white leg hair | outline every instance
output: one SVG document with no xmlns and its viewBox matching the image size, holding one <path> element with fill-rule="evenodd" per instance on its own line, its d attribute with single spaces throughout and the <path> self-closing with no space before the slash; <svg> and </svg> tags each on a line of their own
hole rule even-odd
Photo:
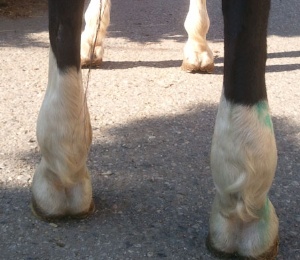
<svg viewBox="0 0 300 260">
<path fill-rule="evenodd" d="M 69 68 L 62 72 L 57 67 L 56 60 L 50 48 L 49 61 L 49 66 L 48 85 L 42 106 L 39 113 L 37 124 L 37 138 L 42 156 L 41 162 L 37 168 L 34 176 L 32 185 L 33 207 L 37 214 L 46 217 L 82 214 L 88 212 L 92 203 L 92 191 L 90 177 L 86 165 L 86 161 L 92 137 L 89 114 L 86 102 L 86 98 L 82 85 L 81 70 L 77 71 L 75 67 Z"/>
<path fill-rule="evenodd" d="M 82 66 L 87 66 L 92 62 L 92 66 L 99 65 L 102 61 L 104 50 L 103 42 L 106 34 L 107 28 L 110 22 L 110 14 L 111 0 L 91 0 L 87 9 L 85 13 L 85 27 L 82 33 L 81 38 L 81 62 Z M 97 39 L 94 51 L 92 49 L 96 35 Z M 100 27 L 97 33 L 98 26 L 98 22 L 100 22 Z M 101 17 L 100 14 L 100 8 L 101 10 Z"/>
<path fill-rule="evenodd" d="M 190 4 L 189 9 L 184 25 L 186 30 L 188 34 L 188 40 L 184 48 L 184 59 L 182 65 L 182 69 L 186 71 L 191 72 L 202 71 L 211 73 L 214 68 L 214 59 L 213 54 L 208 45 L 206 39 L 206 35 L 208 31 L 210 22 L 207 12 L 206 4 L 206 0 L 190 0 Z"/>
<path fill-rule="evenodd" d="M 246 106 L 233 104 L 225 99 L 224 94 L 222 96 L 218 111 L 212 145 L 211 158 L 211 169 L 217 193 L 213 205 L 210 221 L 210 239 L 213 247 L 220 251 L 230 253 L 236 252 L 242 255 L 247 256 L 256 257 L 267 251 L 276 243 L 278 234 L 278 220 L 273 206 L 267 196 L 273 180 L 277 163 L 277 152 L 272 123 L 269 112 L 267 101 L 262 101 L 253 106 Z"/>
</svg>

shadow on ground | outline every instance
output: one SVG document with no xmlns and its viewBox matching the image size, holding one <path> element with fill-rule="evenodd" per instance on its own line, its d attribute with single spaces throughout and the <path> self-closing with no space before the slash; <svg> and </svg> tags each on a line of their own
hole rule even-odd
<svg viewBox="0 0 300 260">
<path fill-rule="evenodd" d="M 160 68 L 165 68 L 180 67 L 182 63 L 182 60 L 165 60 L 159 61 L 104 61 L 99 67 L 94 69 L 109 70 L 124 70 L 141 67 Z M 278 65 L 266 65 L 266 72 L 269 73 L 288 71 L 300 70 L 300 64 L 282 64 Z M 268 53 L 268 59 L 281 58 L 287 58 L 300 57 L 300 51 L 292 51 L 288 52 Z M 216 56 L 214 61 L 215 63 L 215 69 L 213 74 L 219 74 L 219 75 L 223 74 L 223 69 L 224 57 Z"/>
<path fill-rule="evenodd" d="M 134 121 L 129 124 L 104 130 L 94 127 L 94 142 L 91 148 L 88 165 L 92 175 L 97 212 L 89 220 L 50 224 L 36 220 L 31 214 L 28 207 L 30 197 L 29 188 L 5 187 L 0 192 L 2 208 L 0 212 L 0 226 L 3 243 L 1 253 L 3 257 L 24 256 L 24 259 L 43 259 L 44 256 L 71 259 L 82 259 L 90 256 L 99 259 L 141 259 L 140 257 L 147 257 L 174 259 L 212 259 L 203 244 L 207 234 L 209 213 L 214 192 L 209 166 L 209 155 L 215 115 L 217 109 L 215 105 L 202 104 L 196 107 L 192 107 L 182 114 Z M 280 255 L 278 259 L 299 259 L 299 217 L 298 206 L 300 202 L 299 189 L 300 178 L 296 171 L 299 167 L 299 126 L 287 118 L 275 118 L 274 123 L 277 140 L 279 157 L 277 174 L 270 195 L 280 219 Z M 40 157 L 36 152 L 30 151 L 19 155 L 24 164 L 34 168 Z M 12 241 L 12 233 L 19 234 L 19 241 Z M 39 246 L 30 251 L 27 248 L 35 244 Z"/>
<path fill-rule="evenodd" d="M 111 18 L 111 24 L 108 30 L 109 37 L 116 38 L 124 38 L 130 41 L 142 43 L 151 42 L 159 42 L 163 40 L 170 39 L 180 42 L 185 42 L 187 38 L 187 34 L 184 28 L 184 21 L 188 11 L 189 1 L 175 0 L 150 0 L 146 1 L 134 0 L 115 0 L 112 1 Z M 19 20 L 10 20 L 1 18 L 0 31 L 1 37 L 0 46 L 12 46 L 21 48 L 35 46 L 44 48 L 49 46 L 47 41 L 40 41 L 31 37 L 31 34 L 47 31 L 48 29 L 46 16 L 40 16 L 31 18 Z M 276 35 L 284 37 L 300 36 L 300 19 L 298 13 L 300 9 L 300 2 L 297 0 L 284 1 L 278 0 L 273 0 L 272 5 L 269 26 L 269 35 Z M 207 37 L 209 41 L 218 42 L 223 40 L 223 23 L 221 9 L 221 2 L 218 0 L 208 0 L 207 3 L 211 24 L 209 32 Z"/>
</svg>

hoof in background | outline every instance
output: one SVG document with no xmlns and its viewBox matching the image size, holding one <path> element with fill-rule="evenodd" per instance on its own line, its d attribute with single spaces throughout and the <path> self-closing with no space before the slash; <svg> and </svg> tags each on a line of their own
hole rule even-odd
<svg viewBox="0 0 300 260">
<path fill-rule="evenodd" d="M 191 64 L 184 60 L 182 63 L 181 68 L 184 71 L 191 73 L 199 73 L 197 72 L 209 73 L 209 74 L 213 73 L 214 69 L 214 63 L 212 63 L 202 67 L 199 64 L 199 66 L 192 64 Z"/>
<path fill-rule="evenodd" d="M 86 60 L 81 60 L 81 68 L 84 69 L 92 68 L 96 68 L 100 67 L 100 66 L 102 63 L 102 59 L 98 59 L 90 61 L 91 60 L 84 59 Z"/>
</svg>

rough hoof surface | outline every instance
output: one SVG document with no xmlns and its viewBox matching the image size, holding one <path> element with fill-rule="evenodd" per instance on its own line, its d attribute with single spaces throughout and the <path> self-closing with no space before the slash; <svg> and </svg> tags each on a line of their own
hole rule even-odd
<svg viewBox="0 0 300 260">
<path fill-rule="evenodd" d="M 44 221 L 48 221 L 47 222 L 55 220 L 75 219 L 83 219 L 88 217 L 94 213 L 95 211 L 95 205 L 93 199 L 92 201 L 88 210 L 88 211 L 83 212 L 75 214 L 55 215 L 50 215 L 43 212 L 37 204 L 34 198 L 33 197 L 30 205 L 31 209 L 31 210 L 34 216 Z"/>
<path fill-rule="evenodd" d="M 100 67 L 100 66 L 102 63 L 102 59 L 98 59 L 90 61 L 91 60 L 86 59 L 85 60 L 81 60 L 81 67 L 82 69 L 89 68 L 95 68 Z"/>
<path fill-rule="evenodd" d="M 209 234 L 206 240 L 206 246 L 209 251 L 215 256 L 221 259 L 225 259 L 242 260 L 275 260 L 278 253 L 279 243 L 279 238 L 277 237 L 273 245 L 268 251 L 261 255 L 257 257 L 249 257 L 240 255 L 237 253 L 231 253 L 223 252 L 219 250 L 214 247 L 211 240 L 210 236 Z"/>
<path fill-rule="evenodd" d="M 204 66 L 199 66 L 192 64 L 188 63 L 187 61 L 183 61 L 181 67 L 182 70 L 191 73 L 203 72 L 208 73 L 213 73 L 214 69 L 214 63 L 209 64 Z"/>
</svg>

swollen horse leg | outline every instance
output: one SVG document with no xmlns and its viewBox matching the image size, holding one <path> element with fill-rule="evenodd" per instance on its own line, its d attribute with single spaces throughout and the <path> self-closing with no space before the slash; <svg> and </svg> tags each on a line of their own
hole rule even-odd
<svg viewBox="0 0 300 260">
<path fill-rule="evenodd" d="M 84 0 L 49 0 L 49 24 L 50 44 L 48 86 L 39 114 L 37 124 L 37 138 L 42 156 L 41 161 L 37 168 L 33 178 L 32 189 L 32 208 L 34 213 L 40 217 L 47 219 L 69 216 L 84 217 L 93 212 L 94 207 L 90 177 L 86 165 L 86 161 L 92 137 L 89 114 L 83 89 L 80 62 L 80 38 Z"/>
<path fill-rule="evenodd" d="M 188 34 L 188 39 L 185 45 L 184 50 L 184 57 L 183 62 L 181 68 L 188 72 L 196 72 L 201 71 L 210 73 L 213 72 L 214 66 L 214 59 L 213 54 L 208 45 L 206 39 L 206 35 L 208 31 L 210 21 L 207 13 L 206 4 L 206 0 L 190 0 L 190 5 L 188 13 L 184 25 L 186 30 Z"/>
<path fill-rule="evenodd" d="M 81 36 L 81 64 L 83 67 L 88 65 L 97 66 L 101 64 L 103 58 L 104 48 L 104 39 L 106 34 L 107 28 L 110 22 L 110 10 L 111 4 L 110 0 L 91 0 L 85 14 L 85 28 Z M 93 50 L 94 41 L 95 45 Z"/>
<path fill-rule="evenodd" d="M 225 50 L 224 73 L 224 87 L 218 111 L 213 138 L 211 154 L 211 169 L 217 193 L 213 205 L 210 220 L 210 231 L 207 243 L 209 249 L 220 255 L 238 255 L 252 259 L 275 259 L 278 249 L 278 219 L 273 206 L 268 197 L 268 193 L 274 177 L 277 161 L 277 153 L 273 127 L 269 110 L 265 80 L 266 48 L 267 25 L 270 6 L 270 0 L 261 1 L 257 0 L 250 1 L 246 0 L 222 0 L 224 20 L 224 38 Z"/>
</svg>

